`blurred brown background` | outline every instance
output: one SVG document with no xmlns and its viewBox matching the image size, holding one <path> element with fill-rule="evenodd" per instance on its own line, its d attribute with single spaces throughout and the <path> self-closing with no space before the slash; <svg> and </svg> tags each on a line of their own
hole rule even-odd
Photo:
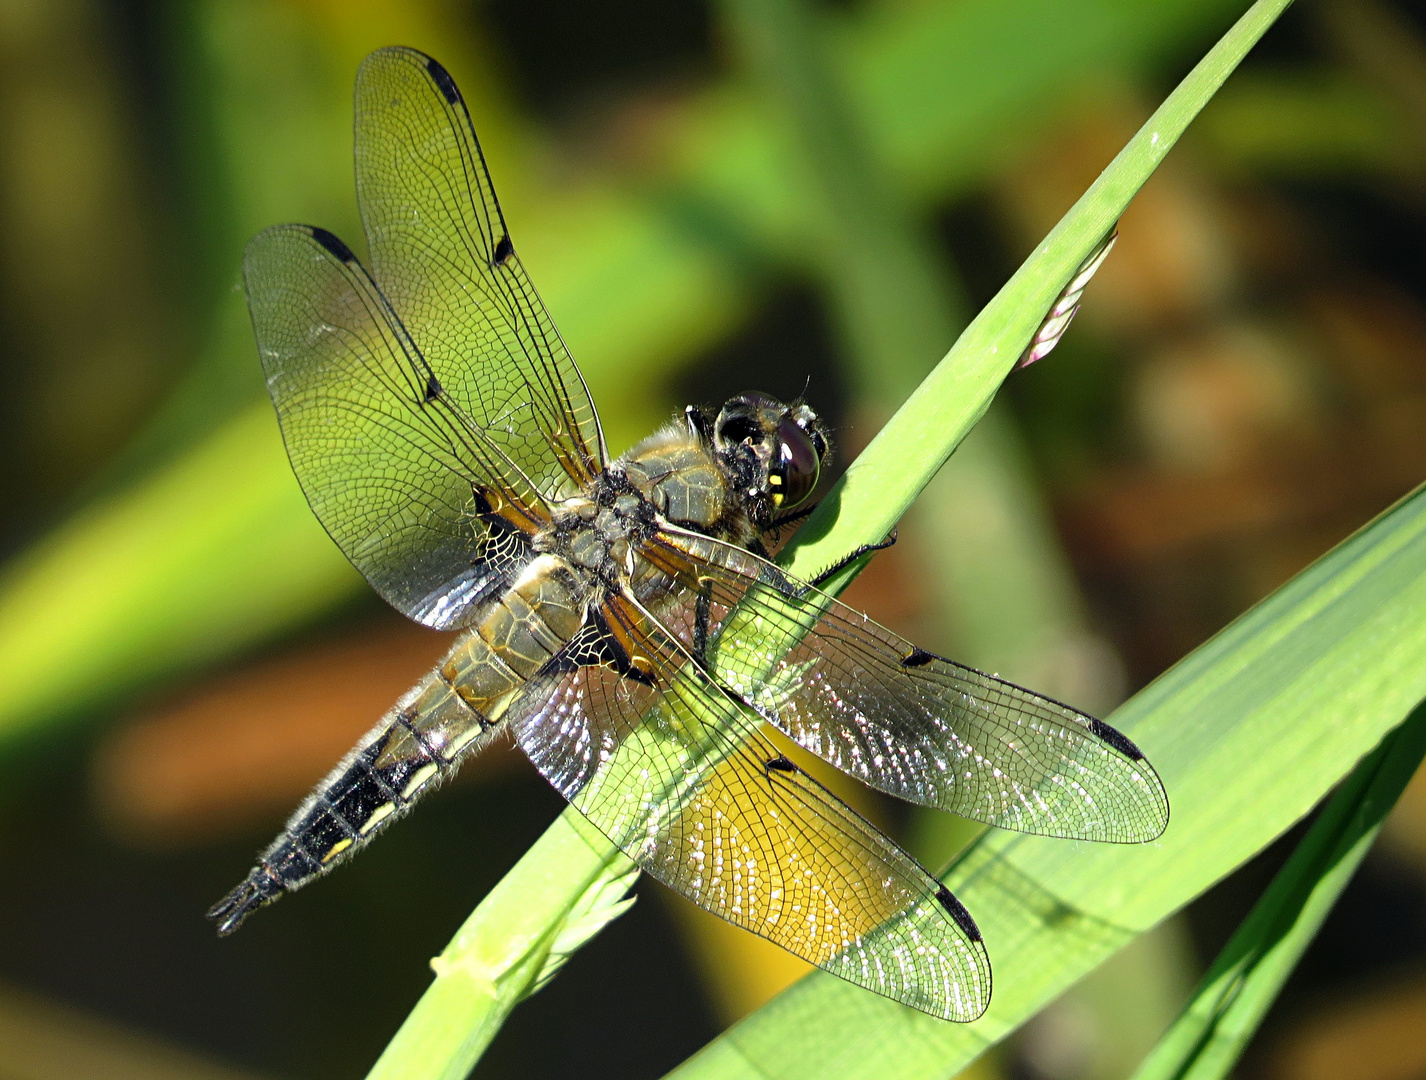
<svg viewBox="0 0 1426 1080">
<path fill-rule="evenodd" d="M 1071 60 L 1033 5 L 941 0 L 843 0 L 818 6 L 863 122 L 953 106 L 938 150 L 890 123 L 871 132 L 947 298 L 906 371 L 888 375 L 854 338 L 827 272 L 800 256 L 782 178 L 738 125 L 766 104 L 721 6 L 689 0 L 359 0 L 0 0 L 0 545 L 13 562 L 6 596 L 95 507 L 130 506 L 141 536 L 155 503 L 121 501 L 157 475 L 185 508 L 184 468 L 245 422 L 273 438 L 237 281 L 245 237 L 276 220 L 313 220 L 356 240 L 350 169 L 350 82 L 360 55 L 381 44 L 411 43 L 443 59 L 467 94 L 524 259 L 588 373 L 617 450 L 679 406 L 753 388 L 807 398 L 833 422 L 846 461 L 920 375 L 1244 4 L 1175 0 L 1159 21 L 1100 4 L 1066 23 L 1096 42 Z M 920 642 L 1105 712 L 1426 477 L 1426 4 L 1302 0 L 1265 39 L 1135 203 L 1074 327 L 1052 357 L 1013 377 L 984 430 L 972 437 L 846 599 Z M 515 752 L 491 752 L 362 858 L 219 943 L 202 916 L 319 777 L 445 647 L 445 637 L 409 625 L 327 562 L 266 607 L 177 646 L 153 634 L 143 547 L 86 596 L 137 581 L 133 630 L 109 630 L 39 677 L 60 705 L 0 743 L 0 1078 L 361 1076 L 428 981 L 427 960 L 563 804 Z M 513 1016 L 476 1075 L 657 1077 L 801 973 L 799 963 L 642 882 L 637 903 Z M 1243 1078 L 1390 1080 L 1426 1076 L 1426 784 L 1419 777 L 1238 1069 Z M 1291 848 L 1294 833 L 1088 980 L 974 1070 L 978 1076 L 1086 1080 L 1127 1075 Z M 945 16 L 1012 47 L 1038 84 L 992 68 L 943 86 L 933 31 Z M 867 798 L 860 805 L 932 863 L 954 850 L 955 828 Z M 106 639 L 146 657 L 132 678 L 91 674 Z M 925 66 L 875 67 L 901 39 L 929 41 Z M 203 492 L 214 518 L 247 498 L 237 463 L 232 486 Z M 48 617 L 76 635 L 96 622 L 72 596 Z M 174 543 L 207 525 L 186 509 L 155 529 Z M 220 582 L 243 557 L 187 568 Z"/>
</svg>

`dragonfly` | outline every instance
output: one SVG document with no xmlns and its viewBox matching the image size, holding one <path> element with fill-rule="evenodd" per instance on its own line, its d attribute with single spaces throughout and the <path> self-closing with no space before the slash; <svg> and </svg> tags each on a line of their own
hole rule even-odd
<svg viewBox="0 0 1426 1080">
<path fill-rule="evenodd" d="M 970 913 L 937 878 L 778 748 L 782 737 L 876 790 L 1002 828 L 1082 840 L 1131 843 L 1157 838 L 1169 820 L 1166 790 L 1141 751 L 1122 733 L 1081 711 L 919 648 L 818 588 L 847 561 L 806 582 L 769 560 L 769 541 L 804 513 L 832 451 L 826 426 L 810 406 L 752 392 L 686 412 L 618 458 L 611 457 L 587 386 L 515 251 L 465 102 L 446 68 L 417 50 L 397 47 L 376 51 L 361 63 L 355 86 L 356 188 L 369 261 L 324 228 L 294 224 L 271 227 L 249 242 L 242 267 L 259 353 L 290 461 L 312 510 L 335 542 L 381 596 L 418 624 L 461 632 L 446 657 L 393 707 L 302 803 L 241 884 L 208 912 L 226 935 L 254 911 L 345 862 L 491 741 L 507 734 L 569 802 L 646 872 L 700 906 L 857 985 L 948 1021 L 972 1021 L 988 1007 L 992 977 L 986 945 Z"/>
</svg>

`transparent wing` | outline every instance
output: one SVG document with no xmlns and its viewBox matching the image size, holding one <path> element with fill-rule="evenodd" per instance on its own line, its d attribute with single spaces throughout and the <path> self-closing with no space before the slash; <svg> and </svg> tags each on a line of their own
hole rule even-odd
<svg viewBox="0 0 1426 1080">
<path fill-rule="evenodd" d="M 411 48 L 386 48 L 365 58 L 357 75 L 355 148 L 358 199 L 375 278 L 448 395 L 550 500 L 582 487 L 602 469 L 606 458 L 595 409 L 580 374 L 513 249 L 467 109 L 451 77 L 436 61 Z"/>
<path fill-rule="evenodd" d="M 511 717 L 516 738 L 540 771 L 590 820 L 653 876 L 708 910 L 843 978 L 941 1018 L 966 1022 L 981 1015 L 990 999 L 990 969 L 986 950 L 971 918 L 949 892 L 914 860 L 780 754 L 757 730 L 760 720 L 705 677 L 680 646 L 640 611 L 616 597 L 563 655 L 563 670 L 548 671 Z"/>
<path fill-rule="evenodd" d="M 386 600 L 415 620 L 441 628 L 458 625 L 531 557 L 525 536 L 549 518 L 541 499 L 467 415 L 448 398 L 372 281 L 342 242 L 324 230 L 285 224 L 256 235 L 245 251 L 244 276 L 259 351 L 292 465 L 314 512 L 341 549 Z"/>
<path fill-rule="evenodd" d="M 1105 723 L 1056 701 L 921 650 L 865 616 L 742 549 L 695 534 L 669 530 L 656 536 L 641 554 L 680 583 L 657 612 L 663 624 L 690 648 L 703 653 L 718 680 L 801 746 L 878 790 L 1003 828 L 1058 837 L 1115 842 L 1143 842 L 1159 837 L 1168 823 L 1168 800 L 1157 774 L 1130 740 Z"/>
</svg>

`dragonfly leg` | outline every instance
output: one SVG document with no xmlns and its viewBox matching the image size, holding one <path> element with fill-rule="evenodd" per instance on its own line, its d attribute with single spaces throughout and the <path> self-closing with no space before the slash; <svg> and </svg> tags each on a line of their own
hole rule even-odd
<svg viewBox="0 0 1426 1080">
<path fill-rule="evenodd" d="M 700 587 L 695 607 L 695 618 L 693 630 L 693 655 L 698 664 L 706 669 L 707 665 L 707 651 L 712 589 L 711 578 Z"/>
<path fill-rule="evenodd" d="M 774 519 L 772 525 L 774 530 L 778 530 L 787 526 L 799 523 L 811 515 L 820 503 L 810 503 L 793 510 L 790 510 Z"/>
<path fill-rule="evenodd" d="M 895 544 L 898 538 L 897 530 L 893 529 L 886 538 L 877 543 L 861 545 L 811 579 L 812 584 L 819 587 L 857 560 L 881 550 L 887 549 Z"/>
</svg>

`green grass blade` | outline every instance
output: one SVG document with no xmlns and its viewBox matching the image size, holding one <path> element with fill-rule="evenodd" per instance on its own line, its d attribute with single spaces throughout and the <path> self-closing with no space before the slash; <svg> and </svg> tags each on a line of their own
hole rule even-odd
<svg viewBox="0 0 1426 1080">
<path fill-rule="evenodd" d="M 882 538 L 985 409 L 1061 291 L 1204 104 L 1290 0 L 1260 0 L 1186 78 L 964 335 L 830 494 L 803 532 L 818 527 L 816 543 L 799 547 L 794 566 L 810 557 L 822 566 L 861 543 Z M 452 1078 L 471 1065 L 509 1009 L 537 979 L 539 964 L 523 959 L 558 934 L 558 923 L 591 888 L 601 888 L 600 865 L 609 879 L 627 872 L 627 865 L 611 858 L 608 844 L 569 842 L 570 834 L 589 829 L 571 808 L 475 912 L 440 960 L 442 973 L 489 969 L 488 956 L 505 957 L 503 995 L 492 995 L 472 986 L 465 998 L 443 973 L 418 1003 L 372 1075 Z M 885 1029 L 885 1009 L 891 1009 L 892 1026 L 930 1024 L 940 1029 L 963 1030 L 919 1014 L 899 1021 L 908 1010 L 833 979 L 851 993 L 854 1010 L 870 1009 L 871 1027 L 851 1030 L 876 1036 Z M 821 1053 L 857 1042 L 845 1031 L 818 1026 Z M 556 924 L 531 917 L 530 912 L 546 913 Z M 701 1057 L 696 1070 L 719 1058 Z M 802 1039 L 798 1030 L 775 1036 Z"/>
<path fill-rule="evenodd" d="M 977 315 L 944 358 L 849 468 L 796 538 L 789 568 L 805 577 L 835 562 L 841 554 L 885 537 L 986 409 L 1064 287 L 1110 232 L 1128 204 L 1212 95 L 1292 0 L 1258 0 L 1189 73 L 989 304 Z"/>
<path fill-rule="evenodd" d="M 1230 1071 L 1377 836 L 1385 818 L 1426 756 L 1426 707 L 1419 706 L 1405 724 L 1385 738 L 1375 752 L 1364 758 L 1328 803 L 1287 862 L 1215 961 L 1180 1017 L 1135 1072 L 1132 1080 L 1218 1080 Z"/>
<path fill-rule="evenodd" d="M 441 956 L 431 962 L 437 976 L 369 1073 L 368 1080 L 461 1080 L 468 1074 L 513 1008 L 543 985 L 568 955 L 629 905 L 624 896 L 638 871 L 577 813 L 568 810 L 529 850 L 464 923 Z"/>
</svg>

